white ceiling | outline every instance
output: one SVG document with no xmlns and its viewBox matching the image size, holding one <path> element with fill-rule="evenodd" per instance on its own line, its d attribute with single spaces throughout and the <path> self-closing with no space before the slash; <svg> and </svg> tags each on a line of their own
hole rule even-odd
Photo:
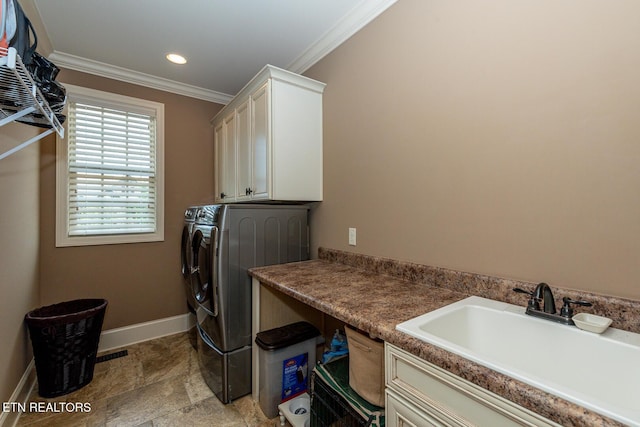
<svg viewBox="0 0 640 427">
<path fill-rule="evenodd" d="M 267 63 L 299 73 L 303 72 L 389 7 L 395 0 L 107 0 L 20 0 L 26 12 L 34 23 L 41 46 L 51 47 L 50 59 L 59 66 L 217 102 L 225 103 L 235 94 Z M 170 63 L 164 58 L 168 52 L 177 52 L 188 58 L 188 64 L 180 66 Z"/>
</svg>

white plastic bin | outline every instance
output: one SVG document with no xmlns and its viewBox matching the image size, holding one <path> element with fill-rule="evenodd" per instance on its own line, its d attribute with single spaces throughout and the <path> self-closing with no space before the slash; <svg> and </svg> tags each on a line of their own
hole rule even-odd
<svg viewBox="0 0 640 427">
<path fill-rule="evenodd" d="M 307 322 L 298 322 L 292 324 L 258 333 L 255 342 L 260 347 L 259 358 L 259 403 L 262 410 L 269 419 L 278 415 L 278 404 L 308 391 L 308 377 L 315 363 L 316 340 L 320 333 L 314 326 Z"/>
</svg>

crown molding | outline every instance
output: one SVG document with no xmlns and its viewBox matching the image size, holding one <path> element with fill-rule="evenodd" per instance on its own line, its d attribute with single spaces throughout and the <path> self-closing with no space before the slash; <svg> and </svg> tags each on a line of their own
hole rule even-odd
<svg viewBox="0 0 640 427">
<path fill-rule="evenodd" d="M 151 88 L 225 105 L 233 99 L 232 95 L 190 85 L 112 65 L 84 58 L 54 50 L 48 58 L 61 67 Z M 357 32 L 396 2 L 398 0 L 361 0 L 361 2 L 356 6 L 336 24 L 286 67 L 288 71 L 300 74 L 304 72 Z M 23 0 L 29 2 L 33 0 Z"/>
<path fill-rule="evenodd" d="M 64 53 L 64 52 L 55 51 L 48 56 L 50 60 L 60 67 L 126 82 L 181 95 L 221 104 L 226 105 L 234 96 L 227 94 L 191 85 L 181 83 L 171 80 L 163 78 L 92 60 Z"/>
<path fill-rule="evenodd" d="M 320 38 L 310 46 L 299 56 L 287 66 L 287 70 L 300 74 L 304 72 L 373 20 L 398 0 L 363 0 Z"/>
</svg>

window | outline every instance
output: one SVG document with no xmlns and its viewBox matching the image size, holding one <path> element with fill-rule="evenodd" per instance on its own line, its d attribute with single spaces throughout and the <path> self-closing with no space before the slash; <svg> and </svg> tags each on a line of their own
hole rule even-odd
<svg viewBox="0 0 640 427">
<path fill-rule="evenodd" d="M 56 246 L 73 246 L 162 241 L 164 237 L 164 142 L 164 105 L 158 103 L 69 85 L 65 85 L 67 92 L 66 139 L 57 139 L 57 195 Z"/>
</svg>

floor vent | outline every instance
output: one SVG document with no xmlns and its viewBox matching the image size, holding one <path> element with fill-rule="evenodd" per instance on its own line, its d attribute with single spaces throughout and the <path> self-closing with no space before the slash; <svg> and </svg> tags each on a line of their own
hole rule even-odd
<svg viewBox="0 0 640 427">
<path fill-rule="evenodd" d="M 123 351 L 119 351 L 112 353 L 96 357 L 96 363 L 99 363 L 126 356 L 128 355 L 128 351 L 126 350 L 121 350 Z"/>
</svg>

